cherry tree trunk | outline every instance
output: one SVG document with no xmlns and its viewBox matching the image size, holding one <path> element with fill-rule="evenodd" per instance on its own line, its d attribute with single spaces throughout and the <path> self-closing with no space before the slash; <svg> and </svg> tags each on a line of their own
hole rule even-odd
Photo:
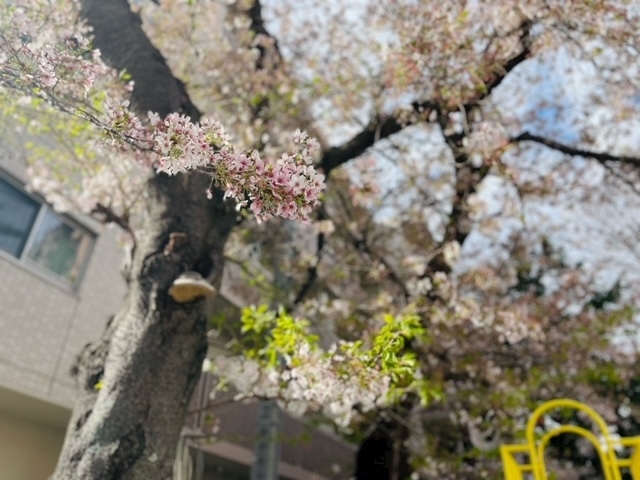
<svg viewBox="0 0 640 480">
<path fill-rule="evenodd" d="M 171 478 L 177 444 L 190 398 L 198 380 L 207 348 L 206 321 L 201 300 L 177 304 L 168 294 L 169 286 L 183 271 L 194 271 L 220 278 L 224 243 L 235 221 L 234 209 L 225 204 L 219 194 L 209 201 L 205 194 L 210 179 L 198 174 L 173 177 L 158 174 L 149 179 L 147 195 L 143 200 L 145 213 L 144 227 L 137 235 L 137 241 L 127 278 L 129 289 L 124 306 L 112 319 L 100 340 L 88 345 L 79 356 L 75 372 L 80 390 L 53 480 L 116 480 L 162 480 Z M 135 81 L 132 104 L 140 112 L 154 111 L 164 115 L 173 112 L 185 113 L 197 121 L 199 113 L 188 97 L 182 83 L 173 77 L 162 56 L 149 41 L 140 27 L 139 17 L 131 12 L 127 0 L 84 0 L 82 13 L 94 29 L 94 46 L 100 49 L 105 60 L 119 70 L 126 69 Z M 183 240 L 168 248 L 171 233 L 180 233 Z"/>
</svg>

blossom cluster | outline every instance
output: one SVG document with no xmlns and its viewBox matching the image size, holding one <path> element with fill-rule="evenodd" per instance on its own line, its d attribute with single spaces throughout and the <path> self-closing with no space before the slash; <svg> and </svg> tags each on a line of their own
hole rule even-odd
<svg viewBox="0 0 640 480">
<path fill-rule="evenodd" d="M 241 319 L 243 335 L 230 344 L 231 351 L 241 354 L 236 357 L 218 357 L 215 361 L 212 371 L 222 379 L 221 385 L 230 382 L 242 397 L 276 398 L 284 408 L 297 415 L 308 413 L 320 414 L 345 430 L 357 420 L 359 413 L 390 405 L 410 394 L 418 395 L 425 406 L 435 392 L 422 376 L 414 354 L 406 350 L 406 342 L 414 340 L 421 343 L 426 336 L 418 316 L 410 314 L 394 316 L 385 314 L 383 324 L 367 342 L 336 341 L 327 349 L 320 348 L 319 337 L 310 332 L 310 322 L 290 316 L 281 310 L 277 313 L 263 306 L 244 308 Z"/>
<path fill-rule="evenodd" d="M 229 380 L 242 397 L 251 396 L 277 399 L 280 405 L 294 415 L 301 416 L 307 413 L 317 413 L 332 421 L 341 428 L 346 428 L 353 422 L 359 411 L 366 412 L 388 404 L 391 385 L 391 377 L 382 373 L 376 368 L 367 366 L 359 359 L 348 354 L 347 349 L 341 348 L 341 344 L 335 344 L 327 353 L 303 342 L 298 345 L 292 355 L 285 358 L 283 368 L 263 367 L 255 360 L 244 357 L 217 357 L 214 364 L 214 372 Z"/>
<path fill-rule="evenodd" d="M 571 50 L 576 56 L 590 62 L 612 46 L 615 50 L 616 62 L 634 62 L 635 53 L 618 46 L 635 37 L 637 13 L 634 2 L 618 1 L 569 2 L 564 0 L 507 0 L 476 2 L 457 2 L 397 0 L 392 8 L 379 8 L 381 21 L 397 34 L 399 42 L 389 48 L 386 57 L 386 82 L 401 95 L 406 95 L 408 90 L 422 97 L 437 99 L 452 108 L 484 95 L 491 84 L 504 74 L 502 70 L 509 60 L 525 50 L 535 51 L 561 48 Z M 604 67 L 600 73 L 617 86 L 622 84 L 620 70 L 609 78 Z M 565 25 L 571 25 L 571 35 L 565 31 Z"/>
<path fill-rule="evenodd" d="M 52 148 L 45 151 L 41 148 L 34 151 L 27 170 L 31 189 L 43 195 L 56 211 L 63 212 L 72 211 L 91 214 L 99 210 L 129 222 L 131 226 L 136 225 L 138 220 L 130 218 L 137 213 L 136 205 L 145 194 L 146 190 L 145 184 L 151 172 L 145 165 L 146 157 L 145 152 L 109 148 L 103 142 L 87 139 L 84 148 L 77 148 L 73 157 L 61 162 L 59 157 L 70 154 L 63 149 Z"/>
<path fill-rule="evenodd" d="M 149 171 L 148 152 L 139 147 L 141 138 L 127 138 L 120 131 L 132 132 L 133 127 L 122 119 L 137 120 L 133 114 L 128 113 L 128 102 L 123 100 L 132 86 L 119 79 L 117 73 L 103 62 L 99 51 L 90 47 L 90 28 L 79 16 L 80 5 L 75 1 L 58 3 L 41 0 L 28 0 L 18 4 L 5 2 L 0 7 L 0 79 L 3 115 L 12 116 L 18 130 L 23 130 L 37 142 L 29 142 L 28 153 L 30 188 L 39 192 L 59 211 L 73 210 L 88 214 L 100 210 L 110 218 L 129 219 L 136 203 L 140 200 Z"/>
<path fill-rule="evenodd" d="M 78 3 L 73 1 L 55 4 L 41 0 L 31 0 L 18 4 L 4 3 L 0 8 L 0 18 L 0 77 L 2 84 L 57 103 L 63 108 L 73 109 L 74 103 L 82 101 L 93 86 L 97 78 L 110 75 L 113 71 L 100 60 L 100 51 L 90 48 L 89 37 L 89 29 L 85 22 L 78 20 Z"/>
<path fill-rule="evenodd" d="M 324 187 L 324 177 L 313 168 L 313 154 L 319 148 L 318 143 L 304 132 L 296 131 L 293 138 L 295 150 L 292 154 L 285 153 L 278 160 L 263 159 L 257 151 L 236 152 L 220 122 L 204 119 L 198 124 L 194 124 L 188 117 L 172 113 L 163 120 L 151 113 L 153 151 L 160 155 L 155 169 L 170 174 L 175 174 L 192 170 L 200 170 L 210 173 L 217 184 L 225 190 L 225 198 L 232 198 L 238 202 L 239 208 L 248 206 L 259 221 L 275 216 L 306 221 L 317 202 Z"/>
<path fill-rule="evenodd" d="M 73 1 L 61 6 L 40 0 L 30 0 L 19 5 L 1 5 L 0 28 L 0 85 L 46 102 L 45 107 L 32 102 L 31 107 L 46 111 L 49 116 L 55 110 L 70 114 L 95 127 L 91 132 L 82 126 L 82 135 L 70 134 L 58 133 L 58 140 L 73 137 L 82 158 L 34 159 L 32 188 L 40 190 L 57 207 L 67 210 L 76 207 L 81 199 L 80 211 L 91 212 L 98 203 L 120 218 L 128 217 L 133 206 L 129 200 L 136 198 L 153 165 L 158 172 L 173 174 L 196 169 L 212 175 L 212 183 L 226 191 L 225 197 L 235 199 L 240 207 L 248 206 L 260 221 L 276 216 L 306 221 L 324 186 L 324 177 L 313 168 L 313 152 L 319 148 L 315 141 L 299 130 L 294 136 L 294 152 L 275 160 L 261 158 L 257 151 L 237 151 L 219 123 L 206 119 L 197 125 L 184 115 L 172 114 L 163 119 L 150 113 L 150 122 L 142 122 L 130 108 L 127 98 L 132 86 L 101 61 L 99 51 L 89 49 L 90 29 L 79 19 L 79 4 Z M 96 138 L 101 137 L 110 150 L 95 146 L 95 142 L 89 141 L 89 132 Z M 105 167 L 100 164 L 97 153 L 104 157 Z M 96 151 L 86 153 L 87 143 Z M 100 79 L 100 89 L 93 84 Z M 124 164 L 116 165 L 112 157 Z"/>
</svg>

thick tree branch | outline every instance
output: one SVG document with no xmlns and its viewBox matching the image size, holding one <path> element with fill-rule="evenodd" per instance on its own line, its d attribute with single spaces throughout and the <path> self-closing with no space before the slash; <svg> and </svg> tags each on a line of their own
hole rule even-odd
<svg viewBox="0 0 640 480">
<path fill-rule="evenodd" d="M 517 136 L 510 139 L 510 142 L 514 144 L 528 142 L 536 143 L 570 156 L 578 156 L 592 159 L 604 164 L 610 162 L 614 162 L 624 164 L 629 164 L 637 167 L 640 166 L 640 157 L 621 155 L 615 155 L 604 152 L 596 152 L 571 146 L 545 137 L 527 132 L 523 132 Z"/>
<path fill-rule="evenodd" d="M 117 225 L 125 231 L 133 235 L 132 231 L 127 218 L 118 215 L 113 212 L 110 208 L 105 206 L 101 204 L 97 204 L 91 212 L 91 216 L 106 224 L 109 223 L 113 223 Z"/>
<path fill-rule="evenodd" d="M 326 239 L 324 234 L 321 232 L 317 234 L 316 261 L 315 265 L 312 266 L 307 269 L 307 277 L 305 281 L 298 290 L 292 303 L 292 307 L 299 305 L 307 296 L 310 293 L 318 278 L 318 270 L 317 266 L 321 259 L 324 247 L 326 243 Z M 328 217 L 323 205 L 318 209 L 317 220 L 324 220 Z"/>
<path fill-rule="evenodd" d="M 258 50 L 259 54 L 255 61 L 254 68 L 262 79 L 261 88 L 268 88 L 275 91 L 284 82 L 295 86 L 295 81 L 288 70 L 288 66 L 279 46 L 278 39 L 267 28 L 263 15 L 262 3 L 258 0 L 253 0 L 249 2 L 234 2 L 226 8 L 231 16 L 243 17 L 249 20 L 248 30 L 253 34 L 252 38 L 261 37 L 260 41 L 252 41 L 248 44 L 243 39 L 244 48 L 254 48 Z M 297 113 L 291 117 L 289 127 L 292 131 L 296 128 L 304 130 L 311 136 L 316 138 L 323 148 L 326 142 L 314 126 L 309 107 L 305 103 L 295 106 Z M 274 104 L 273 99 L 269 95 L 265 95 L 254 104 L 249 105 L 253 120 L 260 119 L 265 123 L 266 131 L 271 130 L 274 119 L 273 106 L 278 112 L 278 99 Z M 265 146 L 260 138 L 254 147 L 261 151 Z M 239 39 L 246 38 L 241 35 Z"/>
<path fill-rule="evenodd" d="M 96 44 L 109 64 L 119 70 L 126 70 L 135 81 L 131 104 L 140 112 L 154 111 L 163 117 L 170 113 L 177 112 L 190 116 L 193 121 L 197 121 L 201 114 L 188 97 L 184 83 L 174 77 L 163 56 L 150 41 L 142 29 L 139 16 L 130 11 L 129 3 L 125 0 L 100 1 L 83 1 L 81 14 L 93 28 Z M 130 12 L 125 15 L 125 9 Z"/>
<path fill-rule="evenodd" d="M 409 126 L 428 119 L 430 113 L 438 108 L 437 104 L 427 101 L 422 102 L 414 102 L 409 111 L 413 113 L 412 118 L 404 121 L 400 120 L 402 113 L 407 113 L 406 109 L 385 117 L 376 117 L 367 124 L 364 129 L 342 145 L 326 149 L 323 154 L 319 166 L 327 175 L 333 170 L 343 164 L 361 155 L 369 148 L 379 141 L 389 137 Z"/>
<path fill-rule="evenodd" d="M 327 175 L 334 169 L 347 162 L 361 155 L 376 142 L 392 135 L 402 130 L 404 126 L 394 117 L 388 117 L 383 120 L 376 119 L 370 122 L 363 130 L 341 146 L 332 147 L 325 151 L 319 165 Z"/>
<path fill-rule="evenodd" d="M 443 243 L 455 241 L 462 245 L 470 233 L 470 222 L 468 204 L 469 196 L 476 191 L 477 187 L 490 170 L 486 165 L 476 167 L 470 163 L 463 141 L 469 131 L 447 133 L 452 122 L 452 108 L 443 103 L 432 105 L 431 110 L 436 113 L 436 120 L 440 126 L 444 141 L 451 150 L 456 167 L 455 194 L 452 203 L 452 208 Z M 321 165 L 327 173 L 341 164 L 361 154 L 377 141 L 398 132 L 409 124 L 400 124 L 393 116 L 382 123 L 373 121 L 361 132 L 344 145 L 326 152 Z M 526 20 L 520 27 L 520 51 L 498 68 L 493 69 L 489 76 L 485 81 L 484 88 L 462 105 L 454 106 L 455 110 L 464 112 L 467 125 L 472 125 L 470 114 L 480 108 L 483 100 L 489 97 L 503 81 L 507 75 L 530 56 L 530 47 L 529 32 L 532 25 Z M 391 456 L 394 464 L 394 472 L 385 478 L 399 478 L 402 465 L 395 464 L 405 454 L 403 445 L 409 435 L 407 427 L 395 421 L 393 438 L 384 439 L 387 444 L 393 444 Z M 362 445 L 358 454 L 358 466 L 355 477 L 359 480 L 370 477 L 375 468 L 370 471 L 371 463 L 365 460 L 371 455 L 367 450 L 367 442 L 375 441 L 375 437 L 370 436 Z M 442 253 L 438 253 L 430 261 L 423 276 L 431 276 L 438 272 L 449 273 L 451 268 Z M 416 400 L 408 399 L 405 402 L 409 409 Z M 389 455 L 389 445 L 381 450 Z M 423 119 L 429 121 L 430 111 Z M 379 135 L 376 128 L 380 129 Z"/>
<path fill-rule="evenodd" d="M 429 119 L 431 112 L 436 111 L 441 118 L 446 117 L 454 111 L 439 102 L 431 100 L 426 100 L 412 103 L 410 109 L 400 110 L 396 113 L 388 116 L 374 118 L 365 126 L 363 130 L 342 145 L 328 149 L 324 153 L 319 165 L 327 175 L 334 169 L 362 154 L 377 142 L 399 132 L 407 127 Z M 520 37 L 521 49 L 503 64 L 493 69 L 485 82 L 484 88 L 462 105 L 456 107 L 455 111 L 462 110 L 469 112 L 480 105 L 482 101 L 488 98 L 493 92 L 516 67 L 528 59 L 531 53 L 530 46 L 530 31 L 532 24 L 528 21 L 524 21 L 520 28 Z M 407 110 L 413 113 L 409 120 L 401 121 L 402 115 L 406 116 Z"/>
<path fill-rule="evenodd" d="M 274 65 L 279 66 L 282 62 L 282 56 L 277 41 L 266 28 L 262 14 L 262 7 L 259 0 L 255 0 L 251 6 L 245 13 L 251 21 L 250 30 L 256 35 L 262 35 L 271 39 L 273 42 Z M 256 66 L 258 70 L 265 68 L 265 59 L 268 53 L 267 49 L 262 45 L 258 45 L 258 48 L 260 55 L 257 61 Z"/>
<path fill-rule="evenodd" d="M 507 76 L 518 66 L 526 61 L 529 57 L 531 53 L 531 46 L 530 31 L 533 25 L 530 20 L 525 20 L 520 27 L 520 42 L 521 48 L 519 52 L 508 60 L 503 64 L 493 69 L 492 73 L 485 80 L 485 87 L 482 91 L 478 93 L 477 97 L 466 102 L 463 106 L 464 110 L 469 111 L 473 108 L 479 105 L 482 101 L 490 96 L 496 88 L 500 86 Z"/>
</svg>

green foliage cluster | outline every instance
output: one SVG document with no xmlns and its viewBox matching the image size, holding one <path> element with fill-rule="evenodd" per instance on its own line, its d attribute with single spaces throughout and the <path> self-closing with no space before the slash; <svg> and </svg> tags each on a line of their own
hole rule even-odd
<svg viewBox="0 0 640 480">
<path fill-rule="evenodd" d="M 350 342 L 342 341 L 328 349 L 322 349 L 320 337 L 313 332 L 309 321 L 296 318 L 281 309 L 274 311 L 263 305 L 244 308 L 241 317 L 241 335 L 232 341 L 231 348 L 234 353 L 241 354 L 257 362 L 261 367 L 282 369 L 298 366 L 305 360 L 298 355 L 302 346 L 325 361 L 340 377 L 353 377 L 353 381 L 363 380 L 372 374 L 389 379 L 388 403 L 392 404 L 400 401 L 408 395 L 417 395 L 423 405 L 427 405 L 430 400 L 439 398 L 439 392 L 422 375 L 415 352 L 409 348 L 411 342 L 428 342 L 429 337 L 418 316 L 411 313 L 384 316 L 382 325 L 369 341 L 358 340 Z"/>
</svg>

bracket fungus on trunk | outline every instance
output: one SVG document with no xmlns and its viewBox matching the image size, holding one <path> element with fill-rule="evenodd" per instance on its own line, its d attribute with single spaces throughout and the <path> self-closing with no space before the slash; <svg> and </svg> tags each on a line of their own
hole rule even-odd
<svg viewBox="0 0 640 480">
<path fill-rule="evenodd" d="M 186 303 L 194 301 L 202 297 L 211 297 L 216 295 L 218 290 L 212 285 L 197 272 L 189 271 L 183 273 L 174 280 L 168 292 L 171 297 L 178 303 Z"/>
</svg>

